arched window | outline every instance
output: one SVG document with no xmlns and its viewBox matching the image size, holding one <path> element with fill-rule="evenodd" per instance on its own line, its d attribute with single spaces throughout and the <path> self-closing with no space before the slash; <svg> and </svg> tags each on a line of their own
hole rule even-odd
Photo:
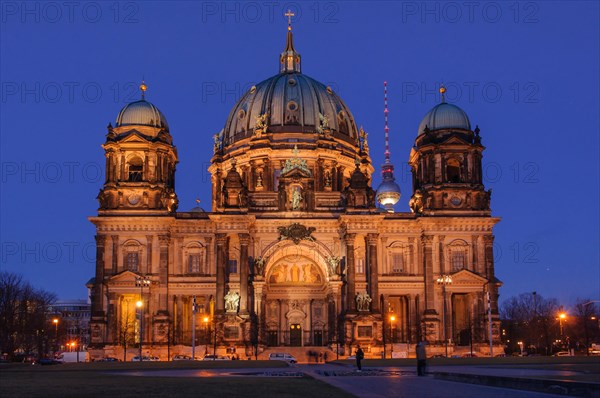
<svg viewBox="0 0 600 398">
<path fill-rule="evenodd" d="M 138 182 L 142 181 L 143 173 L 143 162 L 140 158 L 136 156 L 129 160 L 128 165 L 128 182 Z"/>
<path fill-rule="evenodd" d="M 192 274 L 208 275 L 208 270 L 206 258 L 206 248 L 198 242 L 194 242 L 189 244 L 186 248 L 185 253 L 185 260 L 187 263 L 187 268 L 186 266 L 187 273 Z"/>
<path fill-rule="evenodd" d="M 460 163 L 457 159 L 453 158 L 447 160 L 446 169 L 446 173 L 447 181 L 453 183 L 457 183 L 461 182 L 461 180 Z"/>
<path fill-rule="evenodd" d="M 138 272 L 140 270 L 141 256 L 141 246 L 139 242 L 132 240 L 124 244 L 123 253 L 123 259 L 124 269 L 134 272 Z"/>
<path fill-rule="evenodd" d="M 390 274 L 403 274 L 409 272 L 408 255 L 408 246 L 407 246 L 401 242 L 396 241 L 391 244 L 388 248 L 388 262 L 386 272 L 383 273 Z"/>
<path fill-rule="evenodd" d="M 464 241 L 459 239 L 454 241 L 448 245 L 449 264 L 452 272 L 456 272 L 463 269 L 467 269 L 469 265 L 468 260 L 468 244 Z"/>
</svg>

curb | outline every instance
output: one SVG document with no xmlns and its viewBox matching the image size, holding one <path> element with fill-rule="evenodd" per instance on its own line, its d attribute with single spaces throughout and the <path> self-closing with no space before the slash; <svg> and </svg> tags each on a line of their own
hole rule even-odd
<svg viewBox="0 0 600 398">
<path fill-rule="evenodd" d="M 600 383 L 593 383 L 572 381 L 545 379 L 530 379 L 515 377 L 511 377 L 483 375 L 443 372 L 427 372 L 436 379 L 497 387 L 518 389 L 562 395 L 576 396 L 581 397 L 596 397 L 600 396 Z"/>
</svg>

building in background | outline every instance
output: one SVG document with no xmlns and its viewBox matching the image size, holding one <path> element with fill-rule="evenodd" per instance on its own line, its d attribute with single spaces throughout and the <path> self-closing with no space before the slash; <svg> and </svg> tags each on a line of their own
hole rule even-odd
<svg viewBox="0 0 600 398">
<path fill-rule="evenodd" d="M 281 346 L 349 350 L 358 343 L 371 354 L 412 352 L 417 341 L 428 340 L 430 353 L 459 352 L 471 346 L 478 352 L 489 353 L 489 330 L 494 344 L 500 346 L 497 302 L 499 283 L 494 274 L 493 227 L 500 219 L 491 216 L 490 195 L 482 183 L 482 138 L 463 109 L 443 101 L 428 112 L 415 132 L 414 147 L 405 151 L 413 175 L 410 211 L 393 212 L 400 195 L 387 149 L 383 183 L 376 193 L 371 185 L 373 170 L 367 136 L 341 98 L 330 88 L 301 72 L 301 57 L 294 47 L 292 29 L 288 26 L 286 47 L 279 56 L 279 73 L 250 88 L 234 106 L 220 133 L 206 139 L 214 149 L 209 170 L 212 177 L 212 202 L 210 212 L 198 207 L 180 212 L 175 187 L 177 152 L 167 119 L 155 105 L 145 99 L 147 87 L 142 83 L 142 98 L 125 106 L 118 114 L 115 126 L 109 125 L 105 143 L 106 180 L 98 196 L 99 212 L 89 220 L 96 226 L 96 274 L 92 281 L 91 356 L 122 355 L 124 349 L 143 343 L 144 349 L 165 359 L 179 353 L 189 354 L 194 334 L 194 344 L 250 356 Z M 488 318 L 488 292 L 492 315 Z"/>
<path fill-rule="evenodd" d="M 64 351 L 75 350 L 78 346 L 82 352 L 89 346 L 90 336 L 89 332 L 91 312 L 91 305 L 89 301 L 84 299 L 75 299 L 73 300 L 59 300 L 49 307 L 49 323 L 54 329 L 50 333 L 56 340 L 57 350 Z"/>
</svg>

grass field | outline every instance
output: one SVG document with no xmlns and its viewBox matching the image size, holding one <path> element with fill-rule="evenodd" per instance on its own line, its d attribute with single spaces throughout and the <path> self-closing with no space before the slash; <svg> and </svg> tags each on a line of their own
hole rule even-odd
<svg viewBox="0 0 600 398">
<path fill-rule="evenodd" d="M 36 366 L 21 364 L 0 365 L 0 396 L 5 397 L 101 397 L 235 397 L 312 397 L 323 396 L 335 398 L 343 398 L 352 396 L 327 384 L 309 377 L 292 378 L 247 376 L 247 377 L 142 377 L 114 374 L 120 371 L 146 371 L 172 369 L 214 369 L 221 368 L 238 369 L 269 368 L 287 370 L 287 365 L 277 361 L 236 361 L 194 362 L 180 361 L 182 362 L 130 363 L 108 363 L 68 364 L 48 366 Z"/>
</svg>

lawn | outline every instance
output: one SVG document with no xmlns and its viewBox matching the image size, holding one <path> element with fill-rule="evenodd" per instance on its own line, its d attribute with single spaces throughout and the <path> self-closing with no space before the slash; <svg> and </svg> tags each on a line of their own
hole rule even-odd
<svg viewBox="0 0 600 398">
<path fill-rule="evenodd" d="M 183 369 L 250 368 L 281 367 L 282 363 L 275 361 L 229 361 L 225 364 L 214 362 L 183 362 L 131 363 L 107 363 L 69 364 L 49 366 L 15 365 L 1 365 L 0 370 L 0 394 L 5 397 L 140 397 L 274 397 L 294 397 L 325 396 L 335 398 L 353 397 L 350 394 L 310 377 L 289 378 L 285 377 L 259 377 L 255 376 L 225 377 L 142 377 L 114 374 L 119 371 Z M 291 368 L 281 370 L 295 370 Z"/>
</svg>

